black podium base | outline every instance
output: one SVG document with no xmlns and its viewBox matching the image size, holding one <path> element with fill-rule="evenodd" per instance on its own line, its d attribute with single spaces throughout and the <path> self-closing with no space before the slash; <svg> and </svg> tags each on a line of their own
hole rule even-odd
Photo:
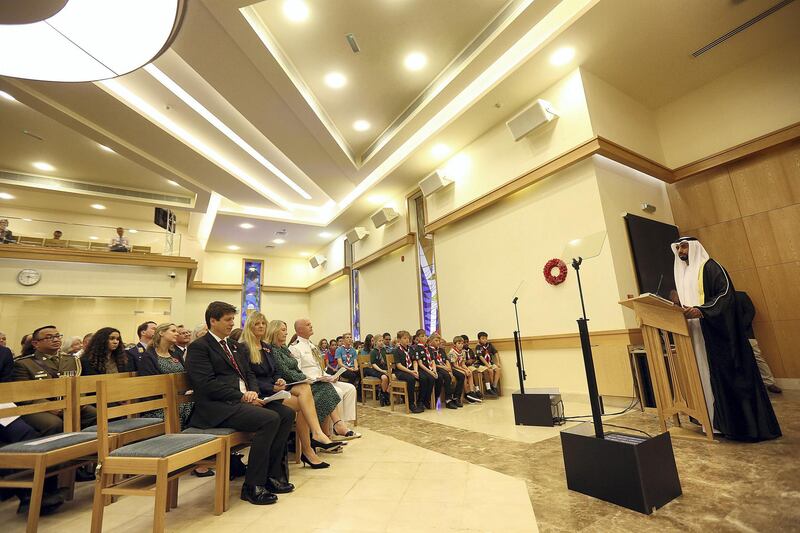
<svg viewBox="0 0 800 533">
<path fill-rule="evenodd" d="M 537 393 L 535 388 L 531 393 L 522 394 L 518 392 L 513 393 L 512 397 L 515 421 L 515 425 L 538 426 L 554 427 L 554 419 L 557 414 L 552 407 L 560 401 L 560 395 L 549 393 Z"/>
<path fill-rule="evenodd" d="M 646 514 L 651 514 L 653 510 L 659 508 L 682 494 L 671 443 L 670 435 L 666 432 L 650 438 L 611 432 L 607 433 L 605 439 L 596 438 L 592 424 L 586 423 L 560 432 L 568 488 L 572 490 Z"/>
</svg>

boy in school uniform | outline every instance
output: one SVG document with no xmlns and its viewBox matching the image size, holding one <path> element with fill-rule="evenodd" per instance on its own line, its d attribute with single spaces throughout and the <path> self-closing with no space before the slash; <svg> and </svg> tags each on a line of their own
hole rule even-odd
<svg viewBox="0 0 800 533">
<path fill-rule="evenodd" d="M 397 343 L 394 351 L 395 375 L 398 379 L 406 382 L 410 409 L 412 413 L 420 413 L 425 410 L 415 401 L 414 391 L 419 377 L 418 362 L 412 354 L 410 344 L 410 332 L 401 329 L 397 334 Z"/>
<path fill-rule="evenodd" d="M 467 365 L 466 354 L 463 337 L 459 335 L 454 337 L 452 346 L 448 354 L 448 359 L 455 376 L 457 380 L 460 375 L 462 387 L 465 386 L 467 391 L 465 397 L 469 403 L 481 403 L 482 401 L 475 389 L 473 381 L 472 368 Z M 460 391 L 458 397 L 460 405 Z"/>
<path fill-rule="evenodd" d="M 475 353 L 470 346 L 468 335 L 461 335 L 463 342 L 463 349 L 465 353 L 465 358 L 466 366 L 471 369 L 473 381 L 473 395 L 483 400 L 483 393 L 478 385 L 478 378 L 476 378 L 475 373 L 480 374 L 479 378 L 482 378 L 482 372 L 480 369 L 480 364 Z"/>
<path fill-rule="evenodd" d="M 412 352 L 418 361 L 419 377 L 419 391 L 417 404 L 429 409 L 435 409 L 435 405 L 431 406 L 430 402 L 431 394 L 438 376 L 434 360 L 433 355 L 427 345 L 427 336 L 424 329 L 419 329 L 414 336 L 415 343 L 412 347 Z"/>
<path fill-rule="evenodd" d="M 383 406 L 389 405 L 389 396 L 388 392 L 389 384 L 389 379 L 387 362 L 386 357 L 386 351 L 383 345 L 383 337 L 375 336 L 374 341 L 375 344 L 369 355 L 370 357 L 370 367 L 363 370 L 365 376 L 374 377 L 381 379 L 381 390 L 380 405 Z"/>
<path fill-rule="evenodd" d="M 464 378 L 460 375 L 456 377 L 444 351 L 440 346 L 441 342 L 441 338 L 438 333 L 433 333 L 428 340 L 428 346 L 433 355 L 434 361 L 438 375 L 435 385 L 435 397 L 439 398 L 443 387 L 444 388 L 446 401 L 445 408 L 452 409 L 456 409 L 464 405 L 459 401 L 463 390 Z M 456 386 L 454 391 L 454 381 Z"/>
<path fill-rule="evenodd" d="M 478 332 L 478 343 L 475 349 L 475 353 L 480 365 L 479 367 L 487 378 L 484 383 L 487 389 L 486 394 L 495 397 L 499 396 L 497 389 L 501 374 L 500 369 L 498 353 L 494 346 L 488 340 L 488 335 L 485 331 Z"/>
</svg>

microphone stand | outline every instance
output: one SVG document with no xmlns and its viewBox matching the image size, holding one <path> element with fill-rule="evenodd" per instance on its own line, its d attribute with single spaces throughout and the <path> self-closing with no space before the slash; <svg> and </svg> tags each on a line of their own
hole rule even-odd
<svg viewBox="0 0 800 533">
<path fill-rule="evenodd" d="M 593 361 L 593 357 L 588 329 L 588 320 L 586 313 L 581 281 L 580 274 L 580 266 L 582 262 L 582 257 L 578 257 L 577 259 L 573 258 L 572 265 L 576 272 L 580 300 L 582 313 L 582 317 L 577 320 L 586 375 L 589 396 L 595 432 L 596 437 L 600 439 L 604 438 L 596 375 Z"/>
<path fill-rule="evenodd" d="M 513 332 L 516 355 L 516 362 L 518 370 L 519 383 L 520 387 L 520 394 L 525 395 L 524 382 L 527 376 L 524 367 L 524 361 L 522 353 L 521 336 L 517 304 L 518 298 L 515 296 L 511 302 L 514 306 L 516 321 L 516 325 L 517 329 Z"/>
</svg>

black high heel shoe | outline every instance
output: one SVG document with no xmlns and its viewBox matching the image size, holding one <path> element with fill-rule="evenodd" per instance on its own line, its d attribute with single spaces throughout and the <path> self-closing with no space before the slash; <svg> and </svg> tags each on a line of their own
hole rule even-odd
<svg viewBox="0 0 800 533">
<path fill-rule="evenodd" d="M 301 461 L 305 467 L 307 465 L 314 469 L 322 469 L 327 468 L 330 466 L 327 462 L 313 463 L 305 456 L 306 455 L 301 453 Z"/>
<path fill-rule="evenodd" d="M 338 442 L 322 443 L 312 438 L 311 437 L 310 442 L 311 446 L 316 452 L 318 448 L 328 451 L 334 451 L 341 447 L 341 443 Z"/>
</svg>

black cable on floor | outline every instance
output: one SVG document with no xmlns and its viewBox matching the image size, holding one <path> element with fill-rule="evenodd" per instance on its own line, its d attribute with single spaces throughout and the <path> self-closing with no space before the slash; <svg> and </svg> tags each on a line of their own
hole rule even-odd
<svg viewBox="0 0 800 533">
<path fill-rule="evenodd" d="M 600 416 L 616 416 L 624 414 L 630 411 L 639 403 L 638 399 L 634 398 L 629 406 L 623 410 L 616 413 L 605 413 Z M 588 415 L 582 415 L 566 417 L 561 417 L 564 421 L 568 420 L 584 418 L 589 418 L 593 416 L 590 414 Z"/>
</svg>

